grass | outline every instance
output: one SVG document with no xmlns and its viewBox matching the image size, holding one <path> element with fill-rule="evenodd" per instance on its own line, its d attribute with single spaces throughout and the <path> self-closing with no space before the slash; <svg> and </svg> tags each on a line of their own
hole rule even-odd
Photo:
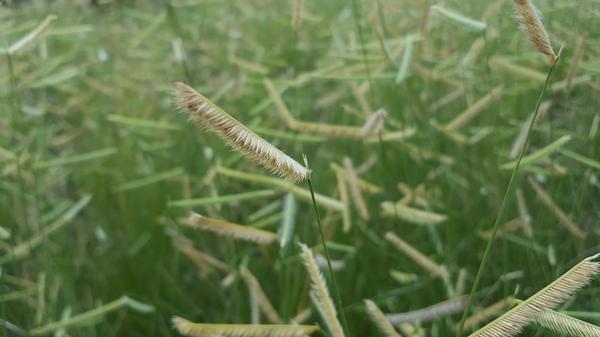
<svg viewBox="0 0 600 337">
<path fill-rule="evenodd" d="M 237 276 L 227 288 L 221 282 L 232 274 L 220 269 L 203 276 L 175 244 L 173 233 L 237 271 L 243 265 L 254 274 L 284 323 L 310 305 L 307 280 L 296 242 L 308 243 L 317 255 L 325 255 L 317 229 L 312 195 L 305 184 L 290 185 L 229 150 L 218 138 L 193 126 L 185 115 L 176 113 L 170 96 L 174 80 L 187 82 L 242 123 L 296 159 L 304 152 L 310 160 L 316 202 L 333 267 L 343 261 L 343 268 L 334 272 L 350 336 L 376 336 L 379 332 L 367 315 L 364 299 L 371 299 L 384 313 L 403 313 L 450 300 L 461 269 L 467 271 L 463 295 L 469 294 L 487 244 L 478 234 L 493 228 L 515 163 L 509 152 L 535 106 L 548 66 L 518 29 L 509 0 L 484 17 L 488 2 L 452 0 L 430 13 L 428 29 L 421 31 L 422 1 L 337 1 L 317 2 L 166 0 L 159 2 L 113 2 L 91 7 L 64 1 L 0 8 L 0 49 L 6 50 L 53 14 L 57 16 L 43 36 L 17 55 L 0 55 L 0 257 L 0 336 L 13 336 L 23 331 L 44 332 L 49 325 L 70 335 L 103 336 L 178 336 L 170 321 L 174 314 L 199 323 L 251 323 L 252 312 L 247 285 Z M 599 81 L 600 1 L 581 6 L 570 0 L 549 2 L 537 1 L 554 46 L 565 45 L 533 128 L 514 187 L 523 191 L 535 235 L 530 239 L 521 231 L 497 236 L 472 298 L 471 313 L 509 296 L 525 300 L 583 258 L 599 251 L 600 191 Z M 383 107 L 389 115 L 378 141 L 330 138 L 287 128 L 263 83 L 268 79 L 280 90 L 282 101 L 296 120 L 335 125 L 365 125 L 364 103 L 373 111 Z M 289 242 L 283 250 L 278 243 L 264 247 L 182 227 L 175 222 L 190 211 L 241 225 L 260 224 L 260 228 L 275 233 L 284 222 Z M 352 205 L 350 232 L 344 232 L 337 178 L 345 156 L 350 158 L 360 181 L 367 181 L 380 189 L 360 188 L 370 216 L 366 222 Z M 396 202 L 405 196 L 397 184 L 403 183 L 413 192 L 423 183 L 426 208 L 408 200 L 405 206 L 444 217 L 444 222 L 417 224 L 397 216 L 384 216 L 381 202 Z M 594 281 L 558 310 L 599 325 L 599 283 Z M 385 241 L 385 232 L 392 232 L 449 271 L 451 283 L 432 276 Z M 526 180 L 532 177 L 575 224 L 588 234 L 583 240 L 569 233 Z M 451 132 L 442 128 L 501 85 L 501 95 Z M 421 324 L 428 336 L 451 336 L 461 313 Z M 515 196 L 510 193 L 500 223 L 520 216 Z M 122 310 L 122 298 L 152 306 L 155 310 Z M 585 37 L 580 67 L 571 70 L 579 37 Z M 554 335 L 532 325 L 521 336 Z M 386 133 L 408 131 L 405 137 L 390 140 Z M 295 195 L 295 212 L 291 212 L 285 195 Z M 304 8 L 299 23 L 293 7 L 300 3 Z M 315 310 L 306 324 L 321 323 Z M 28 254 L 12 258 L 15 246 Z M 112 310 L 89 316 L 109 304 Z"/>
</svg>

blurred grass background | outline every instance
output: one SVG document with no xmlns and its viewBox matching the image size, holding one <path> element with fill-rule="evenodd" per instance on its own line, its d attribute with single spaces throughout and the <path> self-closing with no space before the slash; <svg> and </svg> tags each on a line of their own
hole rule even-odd
<svg viewBox="0 0 600 337">
<path fill-rule="evenodd" d="M 3 229 L 0 288 L 0 317 L 3 321 L 2 336 L 15 335 L 8 322 L 26 330 L 59 320 L 68 307 L 74 316 L 125 295 L 156 307 L 152 314 L 142 315 L 121 310 L 66 331 L 67 336 L 171 336 L 170 317 L 175 314 L 200 322 L 250 323 L 249 294 L 239 278 L 227 289 L 220 284 L 226 275 L 218 271 L 204 278 L 173 244 L 172 232 L 188 237 L 195 247 L 226 262 L 233 269 L 247 264 L 285 320 L 307 305 L 305 276 L 296 245 L 261 247 L 179 227 L 175 220 L 186 214 L 186 208 L 168 206 L 169 201 L 242 193 L 271 187 L 218 175 L 204 179 L 217 164 L 247 172 L 267 174 L 176 113 L 170 97 L 174 79 L 186 82 L 299 161 L 303 152 L 309 159 L 317 192 L 337 198 L 337 185 L 330 164 L 349 156 L 356 166 L 375 158 L 374 165 L 360 176 L 383 189 L 367 199 L 372 218 L 365 222 L 353 210 L 353 229 L 343 234 L 340 213 L 324 212 L 334 258 L 346 264 L 336 274 L 353 336 L 377 334 L 365 315 L 362 300 L 369 297 L 387 312 L 402 312 L 423 307 L 448 299 L 443 282 L 428 275 L 383 239 L 385 231 L 393 231 L 456 275 L 465 268 L 469 290 L 486 242 L 478 234 L 492 226 L 511 171 L 500 170 L 523 123 L 532 112 L 548 66 L 519 31 L 511 1 L 442 1 L 441 6 L 487 24 L 482 31 L 443 15 L 422 1 L 352 1 L 249 1 L 167 0 L 163 1 L 101 2 L 94 6 L 72 1 L 17 3 L 0 7 L 0 48 L 7 49 L 52 13 L 58 18 L 38 42 L 13 56 L 3 52 L 0 62 L 0 225 Z M 598 111 L 600 36 L 600 1 L 538 1 L 555 48 L 566 46 L 546 98 L 546 112 L 534 128 L 528 154 L 568 134 L 572 139 L 562 148 L 586 157 L 587 164 L 555 151 L 548 159 L 527 167 L 517 182 L 527 199 L 535 236 L 531 240 L 518 231 L 499 237 L 475 301 L 478 308 L 515 293 L 524 298 L 550 282 L 581 258 L 598 251 L 600 205 Z M 301 134 L 286 129 L 264 86 L 263 79 L 272 79 L 295 118 L 308 121 L 362 126 L 364 101 L 372 111 L 383 107 L 389 114 L 386 131 L 416 130 L 408 139 L 374 143 Z M 413 188 L 423 183 L 430 210 L 447 215 L 449 220 L 435 226 L 420 226 L 380 215 L 379 202 L 403 197 L 396 185 L 402 182 Z M 191 207 L 197 212 L 243 224 L 255 224 L 277 232 L 281 204 L 260 217 L 252 214 L 284 198 L 281 190 L 272 196 L 218 205 Z M 458 141 L 435 126 L 445 124 L 501 84 L 502 95 L 459 131 L 466 141 Z M 569 234 L 526 182 L 526 176 L 535 177 L 554 200 L 588 235 L 584 241 Z M 14 248 L 60 220 L 71 206 L 88 195 L 89 204 L 22 257 L 12 256 Z M 299 201 L 293 240 L 319 246 L 311 204 Z M 591 313 L 600 308 L 597 280 L 562 309 Z M 424 324 L 428 336 L 449 336 L 458 316 Z M 406 284 L 391 278 L 390 269 L 418 275 L 417 280 Z M 457 98 L 435 110 L 435 102 L 458 89 Z M 482 49 L 472 61 L 464 61 L 478 39 Z M 504 221 L 519 216 L 513 199 Z M 580 62 L 573 67 L 577 46 L 584 48 Z M 524 335 L 552 335 L 531 327 Z M 410 67 L 397 82 L 404 61 Z M 429 13 L 427 28 L 422 28 L 424 13 Z M 518 278 L 500 277 L 519 270 Z"/>
</svg>

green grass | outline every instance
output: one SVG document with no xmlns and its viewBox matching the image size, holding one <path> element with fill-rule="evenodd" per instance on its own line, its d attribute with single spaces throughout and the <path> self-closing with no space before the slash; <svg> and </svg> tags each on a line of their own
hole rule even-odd
<svg viewBox="0 0 600 337">
<path fill-rule="evenodd" d="M 487 243 L 478 234 L 494 226 L 513 166 L 512 144 L 535 106 L 548 66 L 517 27 L 509 0 L 494 15 L 482 20 L 486 1 L 445 1 L 444 8 L 465 17 L 457 21 L 433 11 L 428 32 L 421 33 L 422 1 L 305 1 L 305 15 L 298 29 L 292 27 L 292 2 L 265 0 L 242 1 L 168 0 L 102 4 L 93 8 L 65 1 L 0 9 L 0 49 L 6 49 L 37 26 L 49 13 L 59 16 L 41 40 L 19 54 L 0 57 L 0 228 L 4 229 L 0 244 L 0 324 L 0 336 L 14 336 L 16 330 L 61 325 L 61 316 L 84 317 L 85 324 L 66 327 L 68 336 L 176 336 L 169 319 L 174 315 L 206 323 L 250 323 L 249 291 L 239 278 L 226 290 L 220 283 L 227 275 L 219 270 L 202 279 L 195 265 L 179 252 L 172 239 L 174 231 L 236 270 L 244 264 L 257 278 L 284 321 L 311 303 L 306 294 L 306 275 L 295 242 L 303 242 L 324 255 L 307 184 L 297 184 L 295 213 L 285 204 L 287 186 L 225 146 L 219 139 L 188 122 L 186 115 L 175 112 L 170 93 L 175 79 L 187 82 L 226 111 L 300 162 L 303 153 L 310 159 L 314 192 L 339 200 L 335 173 L 329 165 L 349 156 L 356 167 L 376 156 L 375 164 L 359 177 L 383 189 L 380 193 L 363 193 L 372 218 L 364 222 L 353 208 L 351 232 L 343 233 L 341 213 L 317 201 L 331 259 L 346 263 L 335 275 L 351 336 L 375 336 L 379 333 L 364 311 L 363 298 L 373 299 L 384 312 L 397 313 L 426 307 L 448 299 L 448 284 L 432 277 L 384 240 L 385 232 L 392 231 L 438 263 L 447 266 L 455 283 L 461 267 L 467 271 L 465 295 L 471 288 Z M 600 154 L 599 107 L 600 2 L 537 1 L 555 46 L 566 45 L 544 100 L 553 102 L 533 127 L 515 187 L 523 190 L 532 219 L 534 238 L 515 232 L 496 238 L 473 300 L 472 311 L 510 295 L 523 299 L 540 289 L 582 258 L 600 250 Z M 294 117 L 303 121 L 362 126 L 365 119 L 353 86 L 371 83 L 363 95 L 371 109 L 387 109 L 386 131 L 417 130 L 404 141 L 363 142 L 300 133 L 285 128 L 262 82 L 271 78 Z M 281 223 L 293 223 L 293 237 L 283 250 L 276 243 L 266 248 L 176 226 L 176 221 L 190 210 L 241 224 L 256 224 L 275 233 Z M 413 189 L 424 183 L 428 210 L 448 217 L 439 225 L 418 226 L 381 213 L 380 202 L 399 200 L 403 195 L 395 186 L 402 181 Z M 444 125 L 499 85 L 504 85 L 503 95 L 457 132 L 467 141 L 458 143 L 434 126 Z M 570 235 L 526 183 L 526 177 L 534 177 L 578 226 L 589 234 L 584 241 Z M 562 308 L 598 325 L 600 285 L 596 280 Z M 460 314 L 422 325 L 430 337 L 454 336 L 452 326 L 460 321 Z M 11 250 L 59 222 L 60 226 L 21 258 L 11 258 Z M 570 92 L 564 89 L 579 36 L 585 36 L 585 51 Z M 455 90 L 457 85 L 464 85 L 464 94 L 434 112 L 429 107 Z M 153 312 L 120 309 L 123 296 L 153 307 Z M 463 64 L 463 58 L 478 38 L 485 39 L 479 55 L 472 63 Z M 500 224 L 520 215 L 512 193 Z M 535 72 L 525 74 L 489 61 L 494 57 Z M 88 319 L 85 313 L 111 303 L 117 309 Z M 522 336 L 553 336 L 550 332 L 531 326 Z M 72 217 L 72 207 L 88 195 L 92 198 Z M 488 27 L 481 32 L 464 25 L 481 21 Z M 401 283 L 389 273 L 416 275 Z M 520 278 L 501 277 L 520 270 Z M 234 171 L 215 172 L 217 164 Z M 432 70 L 435 76 L 425 76 L 420 68 Z M 409 50 L 401 48 L 406 38 L 411 41 Z M 549 164 L 547 159 L 565 169 L 565 173 Z M 251 66 L 229 60 L 231 55 Z M 315 313 L 308 322 L 320 322 Z"/>
</svg>

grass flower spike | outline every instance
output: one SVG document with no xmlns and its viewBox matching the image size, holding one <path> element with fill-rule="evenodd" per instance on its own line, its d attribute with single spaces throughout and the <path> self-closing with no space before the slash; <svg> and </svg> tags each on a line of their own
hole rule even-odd
<svg viewBox="0 0 600 337">
<path fill-rule="evenodd" d="M 521 331 L 523 327 L 536 320 L 547 311 L 563 303 L 573 296 L 575 292 L 588 284 L 594 276 L 600 272 L 600 263 L 592 260 L 599 258 L 600 254 L 596 254 L 583 260 L 549 285 L 481 329 L 470 335 L 470 337 L 487 337 L 504 336 L 508 337 L 516 335 Z"/>
<path fill-rule="evenodd" d="M 333 337 L 344 337 L 343 329 L 337 317 L 337 313 L 333 301 L 330 296 L 325 280 L 318 267 L 312 251 L 305 244 L 300 244 L 302 252 L 302 257 L 310 278 L 312 286 L 311 293 L 311 297 L 314 303 L 321 315 L 330 332 Z"/>
<path fill-rule="evenodd" d="M 249 158 L 275 173 L 292 181 L 299 181 L 306 180 L 309 175 L 309 170 L 243 125 L 212 102 L 189 86 L 181 82 L 176 82 L 176 89 L 174 95 L 175 103 L 179 109 L 187 111 L 191 117 L 209 130 L 215 133 L 235 150 L 240 152 Z"/>
<path fill-rule="evenodd" d="M 182 335 L 194 337 L 285 337 L 300 337 L 309 335 L 319 330 L 318 326 L 308 325 L 263 325 L 241 324 L 208 324 L 194 323 L 179 317 L 173 317 L 172 322 L 175 327 Z"/>
<path fill-rule="evenodd" d="M 531 0 L 514 0 L 520 15 L 523 27 L 532 43 L 535 48 L 540 52 L 548 56 L 549 63 L 554 63 L 557 57 L 553 49 L 547 32 L 542 22 L 541 16 L 538 9 L 534 5 Z"/>
</svg>

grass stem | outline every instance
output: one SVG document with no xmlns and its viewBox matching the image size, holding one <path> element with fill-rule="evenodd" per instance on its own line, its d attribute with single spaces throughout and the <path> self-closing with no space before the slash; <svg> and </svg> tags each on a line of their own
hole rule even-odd
<svg viewBox="0 0 600 337">
<path fill-rule="evenodd" d="M 316 202 L 315 195 L 312 183 L 310 178 L 307 179 L 311 195 L 312 202 L 315 213 L 316 218 L 323 247 L 325 256 L 327 261 L 328 269 L 330 275 L 333 291 L 338 308 L 341 318 L 344 330 L 347 337 L 349 331 L 343 305 L 341 299 L 337 283 L 332 266 L 331 261 L 330 255 L 327 247 L 326 240 L 321 222 L 317 204 Z"/>
<path fill-rule="evenodd" d="M 560 56 L 562 49 L 562 47 L 556 59 L 552 64 L 548 70 L 544 85 L 538 97 L 533 117 L 529 125 L 525 140 L 522 146 L 515 166 L 510 177 L 507 188 L 502 201 L 493 227 L 491 236 L 487 242 L 483 257 L 477 273 L 465 307 L 461 319 L 459 326 L 456 333 L 456 337 L 460 336 L 463 330 L 465 320 L 468 315 L 469 309 L 472 304 L 474 295 L 478 288 L 483 271 L 487 264 L 493 243 L 496 237 L 497 231 L 504 214 L 511 194 L 513 190 L 517 175 L 528 144 L 529 138 L 537 117 L 541 103 L 544 97 L 550 81 L 551 76 Z"/>
</svg>

